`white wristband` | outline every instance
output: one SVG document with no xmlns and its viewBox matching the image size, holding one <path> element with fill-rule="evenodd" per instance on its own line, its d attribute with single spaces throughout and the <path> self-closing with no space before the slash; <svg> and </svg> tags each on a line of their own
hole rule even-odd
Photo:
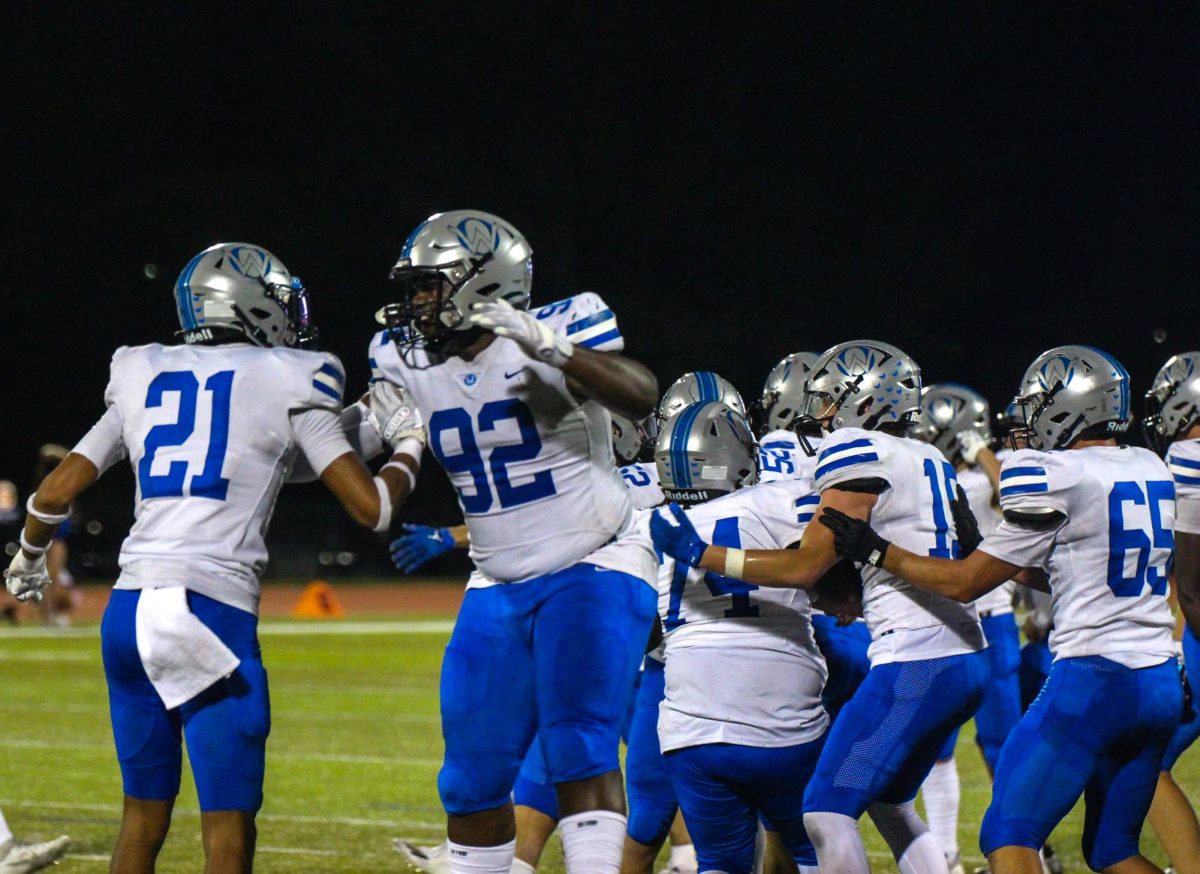
<svg viewBox="0 0 1200 874">
<path fill-rule="evenodd" d="M 726 552 L 724 576 L 737 579 L 741 579 L 743 575 L 746 552 L 742 549 L 727 548 Z"/>
<path fill-rule="evenodd" d="M 50 514 L 35 508 L 34 503 L 36 493 L 29 496 L 26 505 L 27 513 L 34 518 L 43 523 L 49 525 L 58 525 L 66 521 L 70 515 L 70 511 L 60 514 Z"/>
<path fill-rule="evenodd" d="M 39 547 L 31 544 L 27 541 L 24 530 L 22 530 L 19 537 L 19 542 L 22 549 L 30 555 L 37 556 L 45 554 L 49 548 L 49 544 Z"/>
<path fill-rule="evenodd" d="M 393 449 L 393 456 L 402 453 L 407 454 L 414 458 L 419 464 L 422 456 L 422 452 L 424 448 L 424 443 L 416 437 L 409 436 L 402 439 Z"/>
<path fill-rule="evenodd" d="M 380 507 L 380 513 L 378 521 L 373 530 L 380 533 L 389 531 L 393 509 L 389 489 L 385 481 L 379 477 L 374 477 L 373 480 L 375 484 L 379 495 Z"/>
<path fill-rule="evenodd" d="M 408 480 L 409 492 L 411 493 L 415 487 L 416 476 L 410 466 L 402 462 L 393 461 L 384 465 L 380 470 L 381 474 L 384 470 L 393 469 L 398 470 L 404 474 Z"/>
</svg>

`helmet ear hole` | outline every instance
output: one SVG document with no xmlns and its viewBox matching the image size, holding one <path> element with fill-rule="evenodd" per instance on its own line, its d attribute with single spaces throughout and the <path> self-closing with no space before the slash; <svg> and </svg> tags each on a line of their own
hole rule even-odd
<svg viewBox="0 0 1200 874">
<path fill-rule="evenodd" d="M 265 319 L 269 318 L 271 314 L 265 310 L 257 307 L 251 307 L 249 311 L 252 315 L 259 319 Z"/>
</svg>

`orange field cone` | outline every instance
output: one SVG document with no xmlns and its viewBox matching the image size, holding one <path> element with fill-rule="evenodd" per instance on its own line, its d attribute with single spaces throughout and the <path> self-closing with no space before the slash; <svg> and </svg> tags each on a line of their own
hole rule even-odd
<svg viewBox="0 0 1200 874">
<path fill-rule="evenodd" d="M 316 619 L 340 618 L 345 616 L 345 612 L 328 583 L 318 580 L 314 580 L 307 585 L 292 612 L 293 618 Z"/>
</svg>

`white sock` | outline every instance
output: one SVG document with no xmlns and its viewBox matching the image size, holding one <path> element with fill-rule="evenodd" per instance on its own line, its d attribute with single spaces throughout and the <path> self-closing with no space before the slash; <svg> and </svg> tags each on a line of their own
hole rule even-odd
<svg viewBox="0 0 1200 874">
<path fill-rule="evenodd" d="M 947 860 L 938 841 L 931 832 L 927 832 L 913 841 L 897 862 L 900 874 L 948 874 L 949 870 Z"/>
<path fill-rule="evenodd" d="M 669 866 L 683 872 L 695 872 L 699 869 L 694 843 L 678 845 L 672 844 L 670 849 Z"/>
<path fill-rule="evenodd" d="M 512 863 L 511 874 L 535 874 L 536 870 L 534 866 L 520 859 L 514 858 Z"/>
<path fill-rule="evenodd" d="M 0 846 L 14 837 L 6 822 L 1 810 L 0 813 Z"/>
<path fill-rule="evenodd" d="M 914 802 L 910 801 L 900 804 L 874 803 L 868 808 L 868 812 L 897 862 L 901 874 L 948 874 L 949 868 L 940 844 L 917 814 Z"/>
<path fill-rule="evenodd" d="M 566 870 L 570 874 L 619 874 L 626 833 L 626 816 L 612 811 L 594 810 L 561 818 L 559 824 Z"/>
<path fill-rule="evenodd" d="M 513 864 L 516 839 L 505 844 L 491 847 L 476 847 L 461 845 L 448 840 L 451 874 L 509 874 Z"/>
<path fill-rule="evenodd" d="M 842 814 L 827 812 L 810 812 L 803 815 L 804 824 L 816 850 L 821 874 L 871 874 L 865 848 L 855 819 Z"/>
<path fill-rule="evenodd" d="M 954 857 L 959 851 L 957 836 L 958 815 L 960 802 L 960 779 L 955 760 L 951 759 L 935 763 L 922 787 L 922 791 L 929 828 L 939 843 L 945 856 L 949 859 Z"/>
</svg>

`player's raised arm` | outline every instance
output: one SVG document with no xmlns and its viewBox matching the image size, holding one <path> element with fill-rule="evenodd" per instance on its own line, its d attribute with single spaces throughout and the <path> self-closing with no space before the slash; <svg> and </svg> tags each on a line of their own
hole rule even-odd
<svg viewBox="0 0 1200 874">
<path fill-rule="evenodd" d="M 513 307 L 504 299 L 476 305 L 470 319 L 473 325 L 515 341 L 530 357 L 561 369 L 567 377 L 568 385 L 574 393 L 593 400 L 614 411 L 634 419 L 641 418 L 652 411 L 658 398 L 657 378 L 644 365 L 615 351 L 623 346 L 615 316 L 595 295 L 579 295 L 570 302 L 581 299 L 598 302 L 599 310 L 567 323 L 563 332 L 556 331 L 549 320 Z"/>
</svg>

